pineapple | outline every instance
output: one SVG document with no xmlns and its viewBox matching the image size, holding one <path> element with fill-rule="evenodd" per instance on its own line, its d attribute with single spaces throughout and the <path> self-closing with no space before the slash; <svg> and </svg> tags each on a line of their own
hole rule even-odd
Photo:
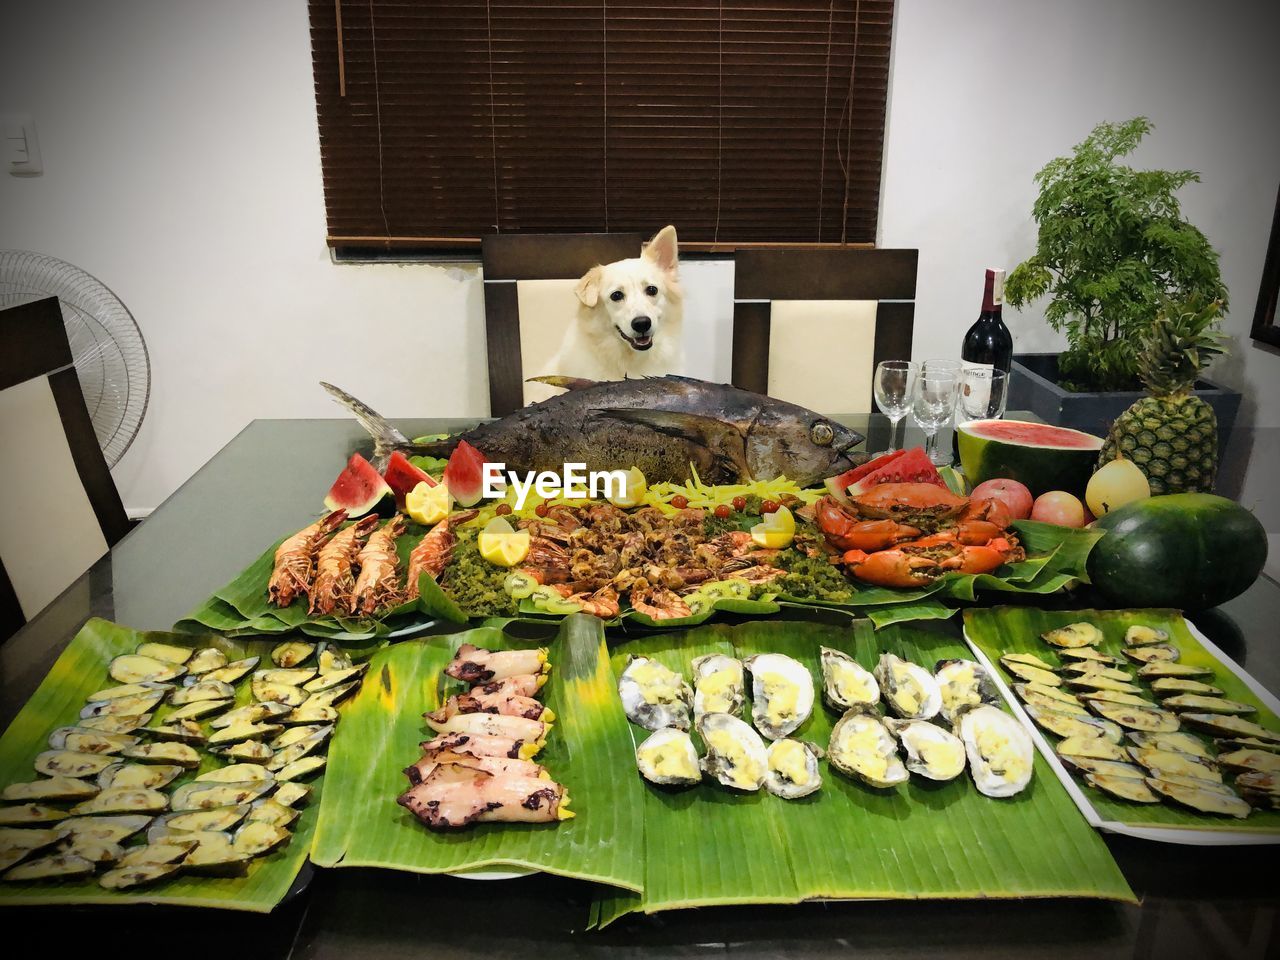
<svg viewBox="0 0 1280 960">
<path fill-rule="evenodd" d="M 1152 495 L 1185 492 L 1210 492 L 1214 485 L 1218 459 L 1217 419 L 1210 405 L 1192 393 L 1197 375 L 1223 350 L 1222 335 L 1214 328 L 1221 314 L 1221 302 L 1204 303 L 1194 299 L 1179 303 L 1166 300 L 1141 344 L 1139 374 L 1150 395 L 1135 402 L 1114 421 L 1100 453 L 1099 466 L 1121 456 L 1134 462 L 1148 478 Z"/>
</svg>

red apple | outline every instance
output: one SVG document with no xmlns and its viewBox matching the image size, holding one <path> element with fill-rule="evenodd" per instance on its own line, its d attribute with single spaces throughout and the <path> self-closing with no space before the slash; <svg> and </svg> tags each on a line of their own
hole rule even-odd
<svg viewBox="0 0 1280 960">
<path fill-rule="evenodd" d="M 1076 497 L 1064 491 L 1051 491 L 1043 494 L 1035 500 L 1030 513 L 1030 519 L 1062 526 L 1077 528 L 1083 527 L 1086 521 L 1086 512 L 1083 503 Z"/>
<path fill-rule="evenodd" d="M 1026 519 L 1031 515 L 1033 504 L 1032 494 L 1025 485 L 1010 479 L 990 479 L 976 486 L 970 495 L 973 500 L 997 499 L 1003 502 L 1013 519 Z"/>
</svg>

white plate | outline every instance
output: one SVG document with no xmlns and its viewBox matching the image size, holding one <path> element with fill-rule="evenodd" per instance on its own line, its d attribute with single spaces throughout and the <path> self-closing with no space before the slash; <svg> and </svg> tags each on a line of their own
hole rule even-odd
<svg viewBox="0 0 1280 960">
<path fill-rule="evenodd" d="M 1192 845 L 1257 845 L 1280 844 L 1280 833 L 1267 833 L 1234 831 L 1228 826 L 1215 829 L 1141 827 L 1103 818 L 1094 807 L 1088 795 L 1061 763 L 1053 747 L 1023 709 L 1022 704 L 1006 683 L 1002 674 L 971 639 L 965 629 L 965 640 L 976 657 L 987 669 L 1007 703 L 1029 731 L 1040 752 L 1090 825 L 1101 831 L 1162 842 Z M 1273 712 L 1280 713 L 1280 701 L 1212 642 L 1189 621 L 1183 620 L 1188 629 L 1221 666 L 1237 676 L 1258 698 L 1260 702 Z"/>
</svg>

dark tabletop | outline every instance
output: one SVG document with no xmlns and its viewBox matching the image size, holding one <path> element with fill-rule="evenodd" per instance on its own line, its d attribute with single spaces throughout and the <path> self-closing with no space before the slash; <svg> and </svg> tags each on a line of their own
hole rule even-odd
<svg viewBox="0 0 1280 960">
<path fill-rule="evenodd" d="M 1109 836 L 1106 841 L 1143 906 L 1083 900 L 829 903 L 784 907 L 717 908 L 624 918 L 602 932 L 582 932 L 590 889 L 578 882 L 537 875 L 508 882 L 484 882 L 363 869 L 318 870 L 304 891 L 266 917 L 222 911 L 149 907 L 7 908 L 0 912 L 0 944 L 6 956 L 42 958 L 94 952 L 121 933 L 148 956 L 229 960 L 281 958 L 653 957 L 718 955 L 803 958 L 859 952 L 862 956 L 1049 957 L 1274 957 L 1280 955 L 1280 858 L 1275 847 L 1186 847 Z M 368 440 L 352 420 L 289 420 L 253 422 L 42 614 L 0 647 L 0 727 L 6 727 L 85 620 L 98 615 L 138 629 L 165 629 L 256 558 L 267 543 L 315 518 L 327 483 L 352 449 L 368 452 Z M 1190 619 L 1270 690 L 1280 690 L 1280 585 L 1264 577 L 1235 601 Z M 888 424 L 877 415 L 839 419 L 869 435 L 868 449 L 885 448 Z M 463 421 L 419 420 L 399 423 L 410 436 L 450 431 L 469 424 Z"/>
</svg>

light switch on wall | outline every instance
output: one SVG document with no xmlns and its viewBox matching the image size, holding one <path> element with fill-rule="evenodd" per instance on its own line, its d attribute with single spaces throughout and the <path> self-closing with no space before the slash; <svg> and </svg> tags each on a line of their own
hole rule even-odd
<svg viewBox="0 0 1280 960">
<path fill-rule="evenodd" d="M 34 176 L 42 174 L 42 162 L 34 123 L 30 114 L 6 114 L 0 117 L 0 130 L 3 134 L 3 140 L 0 144 L 0 155 L 9 173 L 15 176 Z"/>
</svg>

